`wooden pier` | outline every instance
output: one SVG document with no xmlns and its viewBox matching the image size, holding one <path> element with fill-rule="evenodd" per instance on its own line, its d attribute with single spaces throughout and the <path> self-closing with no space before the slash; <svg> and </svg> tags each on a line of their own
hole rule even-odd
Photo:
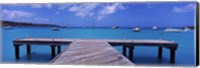
<svg viewBox="0 0 200 68">
<path fill-rule="evenodd" d="M 133 63 L 127 59 L 116 50 L 109 44 L 105 41 L 100 41 L 102 42 L 96 41 L 91 41 L 75 40 L 77 41 L 72 42 L 67 49 L 66 49 L 59 55 L 50 62 L 53 64 L 85 64 L 92 65 L 90 64 L 95 65 L 133 65 Z"/>
<path fill-rule="evenodd" d="M 31 49 L 31 44 L 45 44 L 50 45 L 52 58 L 53 60 L 50 62 L 53 64 L 87 64 L 104 65 L 108 64 L 115 65 L 132 65 L 134 64 L 129 61 L 133 61 L 134 48 L 137 46 L 157 46 L 158 48 L 158 59 L 162 60 L 162 52 L 163 48 L 166 48 L 170 50 L 170 63 L 175 63 L 175 51 L 177 50 L 178 44 L 172 41 L 160 40 L 118 40 L 100 39 L 71 39 L 53 38 L 26 38 L 22 39 L 17 39 L 13 41 L 13 42 L 15 49 L 15 53 L 16 59 L 19 59 L 20 57 L 20 46 L 24 44 L 26 44 L 27 48 L 27 54 L 30 55 Z M 110 46 L 123 46 L 123 55 L 121 55 L 118 53 L 119 52 Z M 61 45 L 69 45 L 69 47 L 65 49 L 65 50 L 61 52 Z M 129 50 L 129 57 L 128 55 L 129 60 L 128 60 L 123 56 L 126 56 L 126 51 L 127 47 Z M 55 50 L 56 46 L 58 49 L 57 48 L 59 55 L 56 56 Z"/>
</svg>

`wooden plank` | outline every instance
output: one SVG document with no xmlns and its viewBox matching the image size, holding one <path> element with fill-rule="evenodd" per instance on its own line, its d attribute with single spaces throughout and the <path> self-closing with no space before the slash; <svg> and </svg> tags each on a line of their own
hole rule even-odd
<svg viewBox="0 0 200 68">
<path fill-rule="evenodd" d="M 94 41 L 82 40 L 78 40 L 73 42 L 72 42 L 68 48 L 67 48 L 58 56 L 52 61 L 50 62 L 53 64 L 84 64 L 101 65 L 132 65 L 134 64 L 122 55 L 109 44 L 105 41 Z"/>
</svg>

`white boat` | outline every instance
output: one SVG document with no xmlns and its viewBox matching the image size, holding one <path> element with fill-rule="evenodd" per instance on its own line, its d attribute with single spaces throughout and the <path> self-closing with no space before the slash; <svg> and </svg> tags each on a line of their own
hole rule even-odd
<svg viewBox="0 0 200 68">
<path fill-rule="evenodd" d="M 113 26 L 112 29 L 116 29 L 120 27 L 118 26 Z"/>
<path fill-rule="evenodd" d="M 6 26 L 5 29 L 8 30 L 13 29 L 12 26 Z"/>
<path fill-rule="evenodd" d="M 136 27 L 132 30 L 135 32 L 140 32 L 140 28 L 138 27 Z"/>
<path fill-rule="evenodd" d="M 186 27 L 185 27 L 184 31 L 187 32 L 191 30 L 190 28 Z"/>
<path fill-rule="evenodd" d="M 157 26 L 153 26 L 152 30 L 153 28 L 153 30 L 157 30 Z"/>
<path fill-rule="evenodd" d="M 59 29 L 57 27 L 53 27 L 52 30 L 53 31 L 58 31 Z"/>
<path fill-rule="evenodd" d="M 179 29 L 168 28 L 163 31 L 167 32 L 183 32 L 185 30 Z"/>
</svg>

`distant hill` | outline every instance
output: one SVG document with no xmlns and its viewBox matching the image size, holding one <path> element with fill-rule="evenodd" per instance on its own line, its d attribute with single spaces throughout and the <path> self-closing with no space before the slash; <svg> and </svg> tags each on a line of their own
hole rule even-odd
<svg viewBox="0 0 200 68">
<path fill-rule="evenodd" d="M 5 21 L 1 21 L 3 27 L 9 26 L 16 27 L 22 27 L 20 26 L 24 27 L 28 26 L 37 27 L 60 27 L 60 26 L 52 24 L 39 24 L 31 23 L 23 22 L 19 22 Z"/>
</svg>

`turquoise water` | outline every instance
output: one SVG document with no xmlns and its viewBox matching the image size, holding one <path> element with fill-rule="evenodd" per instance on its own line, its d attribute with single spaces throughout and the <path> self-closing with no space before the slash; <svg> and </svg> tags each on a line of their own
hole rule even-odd
<svg viewBox="0 0 200 68">
<path fill-rule="evenodd" d="M 195 64 L 195 48 L 194 31 L 177 33 L 167 33 L 159 34 L 164 31 L 162 29 L 155 31 L 154 31 L 150 29 L 144 29 L 140 32 L 132 32 L 132 29 L 110 29 L 102 28 L 90 29 L 92 28 L 84 29 L 78 28 L 70 29 L 60 28 L 60 30 L 58 31 L 52 31 L 51 28 L 25 28 L 20 27 L 9 30 L 2 29 L 2 62 L 5 63 L 49 63 L 51 57 L 51 53 L 50 48 L 51 47 L 43 45 L 39 46 L 32 46 L 32 50 L 30 59 L 26 54 L 26 50 L 25 46 L 21 46 L 20 49 L 20 60 L 15 60 L 14 49 L 12 41 L 17 38 L 24 38 L 28 36 L 36 38 L 36 37 L 51 38 L 76 38 L 97 39 L 159 39 L 161 38 L 165 40 L 172 40 L 176 42 L 179 44 L 178 48 L 176 52 L 176 61 L 175 65 L 180 66 L 194 66 Z M 158 62 L 157 55 L 157 47 L 141 47 L 139 46 L 134 48 L 134 54 L 133 63 L 139 65 L 159 65 L 157 64 L 165 65 L 169 65 L 169 50 L 164 48 L 163 51 L 163 58 L 161 63 Z M 120 53 L 122 53 L 122 49 L 120 45 L 115 47 Z M 62 46 L 62 50 L 67 47 L 68 46 Z"/>
</svg>

